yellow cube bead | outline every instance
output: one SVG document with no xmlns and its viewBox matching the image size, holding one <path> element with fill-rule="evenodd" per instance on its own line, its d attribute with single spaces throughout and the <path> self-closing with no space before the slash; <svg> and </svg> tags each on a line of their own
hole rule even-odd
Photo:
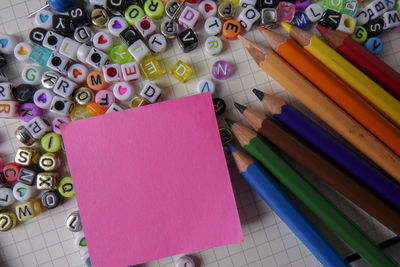
<svg viewBox="0 0 400 267">
<path fill-rule="evenodd" d="M 17 222 L 17 218 L 15 214 L 13 212 L 9 211 L 5 211 L 0 213 L 0 232 L 4 232 L 10 230 L 16 226 Z"/>
<path fill-rule="evenodd" d="M 141 60 L 140 66 L 142 71 L 149 80 L 154 80 L 160 77 L 164 74 L 165 74 L 165 70 L 159 63 L 155 57 L 151 56 L 148 56 Z"/>
<path fill-rule="evenodd" d="M 33 199 L 29 201 L 19 204 L 15 207 L 16 215 L 19 221 L 23 222 L 24 221 L 28 220 L 35 217 L 39 214 L 41 213 L 42 209 L 41 203 L 39 199 Z"/>
<path fill-rule="evenodd" d="M 32 165 L 37 163 L 39 159 L 39 153 L 35 150 L 31 148 L 25 147 L 21 147 L 17 149 L 17 150 L 15 158 L 15 162 L 21 165 L 26 166 Z"/>
<path fill-rule="evenodd" d="M 192 72 L 192 70 L 189 65 L 180 60 L 178 60 L 174 66 L 172 68 L 171 73 L 175 79 L 176 78 L 179 82 L 184 82 L 191 76 Z"/>
</svg>

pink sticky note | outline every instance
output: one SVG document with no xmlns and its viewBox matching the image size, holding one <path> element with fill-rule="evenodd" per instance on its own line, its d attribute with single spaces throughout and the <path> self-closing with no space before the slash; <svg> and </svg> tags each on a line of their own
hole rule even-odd
<svg viewBox="0 0 400 267">
<path fill-rule="evenodd" d="M 137 108 L 72 122 L 63 126 L 62 133 L 76 196 L 91 259 L 93 266 L 127 266 L 182 253 L 242 241 L 242 234 L 239 219 L 219 134 L 211 97 L 209 92 L 192 96 L 163 102 Z"/>
</svg>

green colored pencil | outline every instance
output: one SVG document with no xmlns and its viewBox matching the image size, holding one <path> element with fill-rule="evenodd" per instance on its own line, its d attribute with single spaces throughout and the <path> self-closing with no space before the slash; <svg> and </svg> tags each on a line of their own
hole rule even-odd
<svg viewBox="0 0 400 267">
<path fill-rule="evenodd" d="M 266 168 L 270 171 L 273 176 L 301 201 L 324 223 L 369 263 L 373 266 L 381 267 L 386 266 L 397 266 L 392 260 L 384 254 L 382 250 L 377 246 L 350 221 L 328 200 L 312 185 L 299 174 L 280 154 L 276 148 L 271 144 L 260 136 L 254 131 L 244 126 L 227 119 L 227 123 L 243 148 Z"/>
</svg>

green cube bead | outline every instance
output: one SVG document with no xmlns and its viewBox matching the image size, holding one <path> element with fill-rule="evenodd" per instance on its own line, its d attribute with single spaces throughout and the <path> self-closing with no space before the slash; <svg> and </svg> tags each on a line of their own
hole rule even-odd
<svg viewBox="0 0 400 267">
<path fill-rule="evenodd" d="M 357 25 L 352 35 L 351 34 L 351 38 L 357 42 L 357 43 L 362 44 L 367 40 L 368 35 L 367 31 L 363 26 L 359 25 Z"/>
<path fill-rule="evenodd" d="M 144 12 L 152 19 L 157 19 L 162 18 L 162 17 L 164 13 L 164 8 L 163 4 L 161 0 L 147 0 L 144 5 Z"/>
<path fill-rule="evenodd" d="M 345 0 L 344 4 L 342 6 L 340 13 L 348 15 L 352 17 L 356 17 L 357 16 L 358 8 L 358 2 L 355 0 Z"/>
<path fill-rule="evenodd" d="M 335 11 L 339 13 L 340 13 L 341 10 L 343 5 L 344 5 L 344 0 L 323 0 L 322 3 L 322 8 L 324 11 L 328 9 L 334 10 Z"/>
<path fill-rule="evenodd" d="M 126 20 L 130 25 L 134 26 L 135 22 L 144 16 L 145 14 L 143 10 L 140 6 L 135 5 L 130 5 L 126 10 L 125 9 L 124 16 Z"/>
<path fill-rule="evenodd" d="M 109 55 L 111 63 L 115 63 L 124 64 L 132 61 L 132 56 L 129 52 L 127 47 L 122 45 L 116 45 L 110 50 Z"/>
</svg>

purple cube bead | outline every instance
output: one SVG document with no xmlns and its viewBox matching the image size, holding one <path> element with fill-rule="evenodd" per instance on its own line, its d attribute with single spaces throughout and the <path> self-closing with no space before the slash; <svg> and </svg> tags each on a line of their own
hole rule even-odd
<svg viewBox="0 0 400 267">
<path fill-rule="evenodd" d="M 219 80 L 224 80 L 228 78 L 230 76 L 231 72 L 231 66 L 228 62 L 223 60 L 219 60 L 214 63 L 212 67 L 212 74 L 214 77 L 215 78 Z"/>
<path fill-rule="evenodd" d="M 34 104 L 32 103 L 25 103 L 21 105 L 19 109 L 19 116 L 22 121 L 27 122 L 28 122 L 35 117 L 40 117 L 42 114 L 42 110 Z"/>
</svg>

